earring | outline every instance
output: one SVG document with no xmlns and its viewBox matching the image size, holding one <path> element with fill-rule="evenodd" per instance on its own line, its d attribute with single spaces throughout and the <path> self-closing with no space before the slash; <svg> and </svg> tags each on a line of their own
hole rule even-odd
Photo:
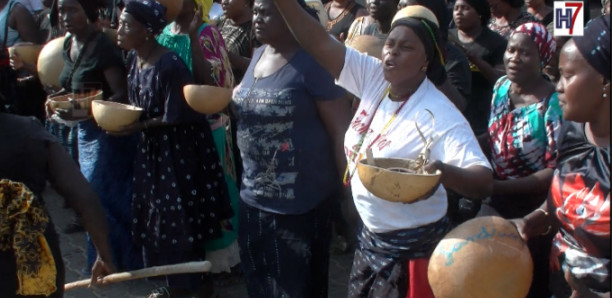
<svg viewBox="0 0 612 298">
<path fill-rule="evenodd" d="M 427 66 L 423 66 L 421 69 L 422 72 L 427 72 Z"/>
<path fill-rule="evenodd" d="M 608 89 L 606 88 L 610 86 L 610 85 L 609 81 L 608 83 L 604 85 L 602 89 L 603 89 L 602 96 L 604 99 L 608 97 L 607 92 L 609 91 L 605 89 Z"/>
<path fill-rule="evenodd" d="M 148 35 L 147 37 L 146 35 L 145 40 L 148 41 L 149 39 Z"/>
</svg>

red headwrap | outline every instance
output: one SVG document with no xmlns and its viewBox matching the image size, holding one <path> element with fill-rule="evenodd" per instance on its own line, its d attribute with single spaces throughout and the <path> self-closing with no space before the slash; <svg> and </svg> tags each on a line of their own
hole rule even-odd
<svg viewBox="0 0 612 298">
<path fill-rule="evenodd" d="M 539 23 L 533 22 L 528 22 L 521 25 L 514 29 L 512 35 L 519 33 L 525 34 L 529 36 L 534 42 L 537 46 L 540 58 L 540 67 L 544 68 L 552 58 L 555 53 L 556 43 L 551 34 L 547 30 L 545 26 Z"/>
</svg>

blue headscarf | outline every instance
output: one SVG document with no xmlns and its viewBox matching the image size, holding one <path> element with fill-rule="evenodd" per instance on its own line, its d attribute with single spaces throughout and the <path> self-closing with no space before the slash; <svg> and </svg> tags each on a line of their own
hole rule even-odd
<svg viewBox="0 0 612 298">
<path fill-rule="evenodd" d="M 608 15 L 593 19 L 584 27 L 584 35 L 573 37 L 573 39 L 578 49 L 590 65 L 599 72 L 602 76 L 608 80 L 611 80 L 611 73 L 610 29 L 610 16 Z"/>
<path fill-rule="evenodd" d="M 154 0 L 131 0 L 126 3 L 124 11 L 129 14 L 146 27 L 148 31 L 157 36 L 166 26 L 166 8 L 158 2 Z"/>
</svg>

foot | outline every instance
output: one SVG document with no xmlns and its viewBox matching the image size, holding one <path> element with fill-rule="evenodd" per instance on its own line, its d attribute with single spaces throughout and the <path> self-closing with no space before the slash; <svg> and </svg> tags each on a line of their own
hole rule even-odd
<svg viewBox="0 0 612 298">
<path fill-rule="evenodd" d="M 162 287 L 160 288 L 155 289 L 146 297 L 149 298 L 191 298 L 196 297 L 198 296 L 194 296 L 194 294 L 187 290 L 168 287 Z"/>
</svg>

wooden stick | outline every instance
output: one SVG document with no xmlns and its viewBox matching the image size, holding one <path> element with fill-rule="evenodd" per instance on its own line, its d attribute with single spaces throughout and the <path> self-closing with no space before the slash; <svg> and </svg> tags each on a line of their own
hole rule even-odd
<svg viewBox="0 0 612 298">
<path fill-rule="evenodd" d="M 208 272 L 211 267 L 211 263 L 208 261 L 201 261 L 197 262 L 189 262 L 171 265 L 157 266 L 126 272 L 116 273 L 105 276 L 102 280 L 102 284 L 106 284 L 157 276 L 179 274 L 193 273 Z M 86 287 L 90 285 L 90 278 L 81 280 L 65 284 L 64 290 L 67 291 L 78 288 Z"/>
</svg>

